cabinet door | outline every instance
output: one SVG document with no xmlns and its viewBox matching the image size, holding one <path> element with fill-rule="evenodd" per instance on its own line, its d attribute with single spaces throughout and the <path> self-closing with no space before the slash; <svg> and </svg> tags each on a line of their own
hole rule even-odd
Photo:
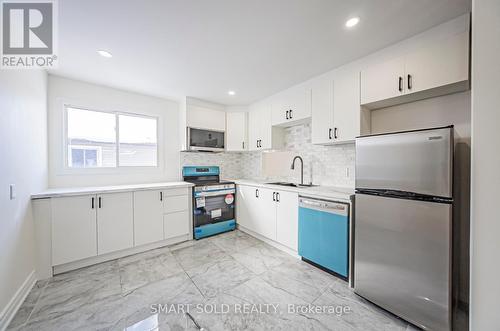
<svg viewBox="0 0 500 331">
<path fill-rule="evenodd" d="M 236 222 L 240 225 L 248 229 L 252 229 L 251 212 L 251 208 L 252 202 L 255 198 L 255 189 L 251 187 L 238 185 L 236 191 Z"/>
<path fill-rule="evenodd" d="M 407 93 L 412 93 L 460 82 L 468 80 L 469 72 L 469 32 L 464 32 L 424 48 L 422 50 L 408 54 L 405 61 L 406 83 Z"/>
<path fill-rule="evenodd" d="M 286 125 L 286 123 L 304 119 L 310 117 L 311 117 L 311 89 L 303 86 L 297 86 L 281 92 L 274 97 L 272 107 L 272 120 L 271 118 L 272 125 Z"/>
<path fill-rule="evenodd" d="M 254 221 L 256 222 L 255 227 L 256 227 L 255 232 L 256 232 L 263 236 L 276 241 L 276 203 L 273 199 L 273 195 L 274 191 L 269 189 L 262 188 L 258 188 L 258 195 L 257 202 L 255 205 L 255 212 Z"/>
<path fill-rule="evenodd" d="M 244 151 L 248 149 L 247 135 L 246 116 L 247 118 L 246 112 L 228 112 L 226 115 L 226 151 Z"/>
<path fill-rule="evenodd" d="M 359 71 L 349 71 L 347 72 L 338 73 L 335 79 L 335 85 L 333 101 L 334 107 L 334 129 L 333 136 L 335 142 L 343 142 L 354 141 L 355 137 L 360 135 L 360 114 L 359 89 Z"/>
<path fill-rule="evenodd" d="M 404 94 L 404 82 L 405 66 L 404 57 L 401 57 L 382 63 L 371 66 L 361 72 L 361 104 L 366 104 L 399 96 Z"/>
<path fill-rule="evenodd" d="M 188 209 L 183 211 L 166 214 L 163 216 L 164 224 L 163 229 L 164 227 L 164 239 L 167 239 L 189 234 L 189 213 Z"/>
<path fill-rule="evenodd" d="M 191 197 L 187 195 L 168 196 L 168 192 L 165 192 L 164 203 L 164 213 L 170 213 L 182 211 L 187 210 L 189 207 L 189 199 L 191 199 Z"/>
<path fill-rule="evenodd" d="M 301 86 L 300 87 L 292 88 L 292 93 L 290 96 L 290 102 L 289 121 L 295 121 L 305 119 L 311 117 L 311 89 Z"/>
<path fill-rule="evenodd" d="M 298 248 L 298 194 L 293 192 L 278 191 L 278 196 L 276 218 L 277 226 L 276 224 L 277 232 L 276 240 L 280 243 L 296 251 Z"/>
<path fill-rule="evenodd" d="M 259 144 L 259 149 L 273 149 L 272 138 L 273 140 L 272 134 L 271 113 L 271 109 L 270 104 L 267 104 L 262 107 L 259 114 L 260 122 L 260 131 L 261 135 L 260 138 L 261 140 Z"/>
<path fill-rule="evenodd" d="M 134 242 L 133 231 L 134 231 L 133 220 L 133 192 L 122 193 L 102 194 L 97 196 L 97 227 L 98 249 L 98 255 L 100 255 L 108 253 L 133 247 Z"/>
<path fill-rule="evenodd" d="M 138 191 L 133 193 L 134 197 L 134 206 L 133 210 L 134 218 L 134 245 L 137 246 L 159 241 L 163 239 L 163 192 L 156 190 L 146 191 Z"/>
<path fill-rule="evenodd" d="M 58 265 L 86 258 L 97 256 L 96 199 L 95 195 L 86 195 L 84 196 L 52 198 L 51 202 L 52 208 L 52 265 Z"/>
<path fill-rule="evenodd" d="M 258 143 L 261 138 L 261 121 L 260 117 L 261 113 L 259 106 L 252 108 L 249 113 L 248 118 L 248 134 L 249 136 L 248 147 L 250 151 L 254 151 L 259 149 L 259 144 Z"/>
<path fill-rule="evenodd" d="M 323 144 L 333 142 L 334 112 L 333 100 L 334 94 L 334 82 L 330 79 L 322 79 L 315 82 L 312 88 L 312 138 L 312 144 Z"/>
</svg>

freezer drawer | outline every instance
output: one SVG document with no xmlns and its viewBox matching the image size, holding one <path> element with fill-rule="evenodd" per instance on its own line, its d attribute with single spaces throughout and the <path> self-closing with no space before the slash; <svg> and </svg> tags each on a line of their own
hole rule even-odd
<svg viewBox="0 0 500 331">
<path fill-rule="evenodd" d="M 451 198 L 452 194 L 453 132 L 453 128 L 432 129 L 409 132 L 361 137 L 356 139 L 356 189 L 376 189 L 397 190 L 435 196 Z"/>
<path fill-rule="evenodd" d="M 315 200 L 301 197 L 299 200 L 299 229 L 298 252 L 301 257 L 336 273 L 344 278 L 348 278 L 349 230 L 348 205 L 341 203 L 319 200 Z"/>
<path fill-rule="evenodd" d="M 434 330 L 450 330 L 450 302 L 451 276 L 450 272 L 451 242 L 451 218 L 452 204 L 436 203 L 356 194 L 355 209 L 356 218 L 355 229 L 355 240 L 354 285 L 356 293 L 411 322 L 425 329 Z"/>
</svg>

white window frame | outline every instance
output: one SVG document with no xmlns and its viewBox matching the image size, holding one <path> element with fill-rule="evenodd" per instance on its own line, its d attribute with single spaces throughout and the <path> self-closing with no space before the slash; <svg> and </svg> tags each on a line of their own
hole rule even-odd
<svg viewBox="0 0 500 331">
<path fill-rule="evenodd" d="M 164 167 L 163 163 L 161 149 L 164 147 L 161 141 L 162 134 L 160 124 L 162 120 L 161 116 L 141 112 L 121 111 L 106 109 L 104 107 L 84 106 L 79 103 L 66 102 L 62 102 L 62 121 L 63 132 L 62 143 L 62 174 L 110 174 L 149 173 L 153 171 L 159 172 Z M 84 110 L 111 114 L 115 115 L 116 127 L 116 167 L 69 167 L 68 147 L 71 145 L 68 140 L 68 108 L 72 108 Z M 156 119 L 156 166 L 119 166 L 119 115 L 123 115 L 151 119 Z"/>
</svg>

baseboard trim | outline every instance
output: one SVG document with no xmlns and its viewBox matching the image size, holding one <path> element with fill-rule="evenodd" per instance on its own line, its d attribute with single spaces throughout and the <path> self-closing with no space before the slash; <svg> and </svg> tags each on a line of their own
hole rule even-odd
<svg viewBox="0 0 500 331">
<path fill-rule="evenodd" d="M 241 231 L 246 233 L 282 251 L 298 259 L 300 259 L 301 258 L 296 251 L 293 250 L 273 240 L 267 238 L 245 227 L 238 224 L 237 223 L 237 228 Z"/>
<path fill-rule="evenodd" d="M 131 255 L 140 253 L 145 252 L 149 250 L 155 249 L 175 244 L 186 241 L 191 240 L 190 234 L 187 234 L 172 238 L 171 238 L 156 242 L 123 250 L 76 261 L 64 264 L 53 266 L 53 275 L 55 275 L 97 264 L 113 260 Z"/>
<path fill-rule="evenodd" d="M 0 314 L 0 331 L 5 331 L 24 301 L 37 281 L 35 271 L 34 269 L 28 276 L 23 283 L 18 289 L 7 305 Z"/>
</svg>

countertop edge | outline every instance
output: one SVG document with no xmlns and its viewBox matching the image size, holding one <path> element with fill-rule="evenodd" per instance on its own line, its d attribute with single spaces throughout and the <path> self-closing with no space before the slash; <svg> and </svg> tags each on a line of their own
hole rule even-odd
<svg viewBox="0 0 500 331">
<path fill-rule="evenodd" d="M 43 199 L 58 197 L 75 196 L 91 194 L 114 193 L 140 191 L 169 188 L 194 187 L 193 183 L 179 181 L 181 182 L 149 183 L 145 184 L 117 185 L 113 185 L 97 187 L 85 187 L 63 188 L 55 188 L 30 195 L 32 200 Z"/>
<path fill-rule="evenodd" d="M 349 203 L 354 195 L 354 189 L 346 188 L 336 188 L 340 190 L 336 192 L 335 187 L 321 186 L 316 186 L 321 188 L 321 191 L 315 190 L 315 187 L 308 188 L 292 187 L 277 185 L 270 184 L 254 181 L 243 179 L 232 179 L 232 181 L 239 185 L 255 186 L 274 189 L 282 191 L 295 192 L 302 196 L 313 197 L 327 199 L 339 199 Z M 341 190 L 351 191 L 353 192 L 346 192 Z"/>
</svg>

